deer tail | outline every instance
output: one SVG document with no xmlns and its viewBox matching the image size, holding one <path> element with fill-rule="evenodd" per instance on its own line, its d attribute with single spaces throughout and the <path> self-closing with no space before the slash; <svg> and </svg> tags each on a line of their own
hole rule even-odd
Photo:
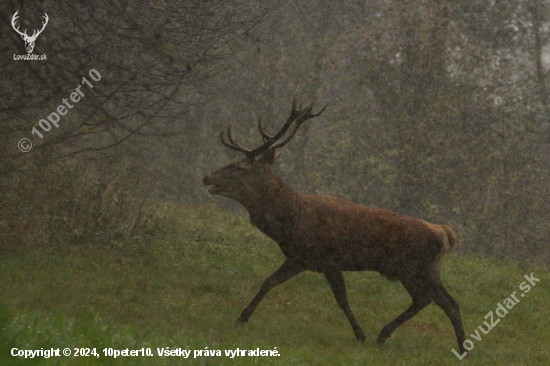
<svg viewBox="0 0 550 366">
<path fill-rule="evenodd" d="M 441 225 L 441 226 L 444 230 L 446 233 L 448 239 L 448 243 L 449 245 L 448 249 L 451 249 L 456 245 L 457 239 L 455 234 L 451 227 L 446 225 Z"/>
</svg>

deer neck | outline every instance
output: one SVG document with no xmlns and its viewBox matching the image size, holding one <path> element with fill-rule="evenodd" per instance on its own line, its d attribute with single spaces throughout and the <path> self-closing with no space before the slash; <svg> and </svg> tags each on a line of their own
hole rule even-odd
<svg viewBox="0 0 550 366">
<path fill-rule="evenodd" d="M 274 220 L 281 221 L 285 221 L 291 219 L 297 214 L 299 206 L 299 199 L 300 195 L 293 190 L 288 186 L 278 177 L 271 174 L 265 184 L 259 189 L 255 198 L 244 204 L 250 215 L 252 223 L 257 226 L 265 221 L 270 221 Z"/>
</svg>

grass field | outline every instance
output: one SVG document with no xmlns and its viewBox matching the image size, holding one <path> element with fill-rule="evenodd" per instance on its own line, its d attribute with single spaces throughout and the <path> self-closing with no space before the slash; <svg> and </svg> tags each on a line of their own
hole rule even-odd
<svg viewBox="0 0 550 366">
<path fill-rule="evenodd" d="M 263 280 L 283 262 L 283 255 L 275 244 L 250 225 L 246 217 L 211 209 L 166 208 L 163 212 L 166 218 L 160 229 L 149 235 L 108 243 L 83 243 L 50 248 L 34 243 L 31 249 L 17 249 L 1 254 L 0 263 L 0 365 L 241 365 L 459 365 L 547 365 L 550 354 L 550 324 L 548 313 L 550 295 L 550 271 L 527 263 L 519 264 L 452 254 L 447 256 L 443 266 L 443 281 L 460 305 L 468 336 L 487 319 L 483 317 L 516 290 L 520 294 L 519 285 L 531 271 L 541 281 L 487 334 L 480 333 L 481 341 L 473 340 L 474 347 L 470 357 L 461 361 L 450 351 L 457 348 L 453 327 L 441 309 L 432 304 L 395 332 L 382 347 L 374 341 L 382 327 L 409 306 L 410 298 L 400 284 L 389 282 L 374 272 L 345 273 L 351 307 L 368 337 L 364 344 L 358 344 L 344 314 L 337 305 L 322 274 L 304 273 L 270 292 L 246 326 L 234 327 L 234 321 L 255 294 Z M 61 357 L 27 359 L 10 356 L 12 348 L 24 349 L 75 348 L 95 348 L 101 357 Z M 221 350 L 222 356 L 194 357 L 157 357 L 157 348 L 197 350 Z M 224 350 L 245 349 L 273 350 L 276 346 L 280 357 L 225 357 Z M 138 349 L 150 347 L 154 357 L 105 357 L 102 349 Z"/>
</svg>

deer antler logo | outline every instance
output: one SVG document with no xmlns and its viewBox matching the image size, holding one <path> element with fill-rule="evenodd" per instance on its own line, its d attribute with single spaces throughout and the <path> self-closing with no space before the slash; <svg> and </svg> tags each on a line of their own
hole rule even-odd
<svg viewBox="0 0 550 366">
<path fill-rule="evenodd" d="M 35 41 L 45 28 L 47 24 L 49 19 L 47 14 L 44 15 L 45 23 L 44 21 L 41 30 L 35 30 L 31 36 L 27 35 L 27 29 L 23 32 L 19 31 L 19 27 L 15 25 L 18 17 L 18 11 L 16 11 L 12 18 L 11 24 L 14 30 L 19 34 L 20 34 L 25 43 L 25 47 L 28 54 L 32 53 L 35 45 Z"/>
</svg>

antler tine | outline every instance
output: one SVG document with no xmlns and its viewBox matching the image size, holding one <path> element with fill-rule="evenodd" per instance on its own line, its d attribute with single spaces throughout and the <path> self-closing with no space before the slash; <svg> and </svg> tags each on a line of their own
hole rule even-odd
<svg viewBox="0 0 550 366">
<path fill-rule="evenodd" d="M 45 14 L 43 17 L 45 20 L 42 25 L 42 29 L 40 30 L 35 30 L 33 31 L 33 35 L 30 37 L 28 38 L 35 38 L 43 32 L 47 24 L 48 24 L 49 18 L 46 13 Z"/>
<path fill-rule="evenodd" d="M 258 126 L 257 124 L 260 133 L 261 133 L 264 143 L 272 139 L 274 137 L 265 132 L 265 131 L 261 124 L 261 115 L 258 120 Z"/>
<path fill-rule="evenodd" d="M 311 118 L 316 117 L 322 114 L 327 107 L 328 107 L 329 103 L 328 103 L 317 113 L 311 113 Z"/>
<path fill-rule="evenodd" d="M 19 26 L 16 26 L 16 20 L 17 20 L 19 16 L 18 15 L 18 11 L 15 11 L 17 12 L 13 15 L 11 23 L 12 27 L 17 33 L 21 35 L 25 34 L 26 36 L 26 29 L 24 33 L 19 30 Z"/>
<path fill-rule="evenodd" d="M 302 109 L 298 111 L 300 114 L 304 114 L 310 118 L 316 117 L 323 113 L 326 108 L 328 107 L 329 103 L 326 104 L 320 111 L 316 113 L 312 113 L 315 101 L 316 101 L 321 90 L 319 90 L 316 94 L 314 98 Z"/>
<path fill-rule="evenodd" d="M 328 107 L 328 104 L 318 112 L 316 113 L 310 113 L 313 107 L 313 103 L 317 96 L 308 104 L 308 108 L 309 109 L 299 115 L 299 118 L 294 125 L 292 129 L 285 138 L 285 139 L 271 146 L 270 149 L 276 149 L 282 147 L 288 143 L 293 137 L 299 128 L 304 122 L 308 120 L 316 117 L 322 114 L 324 110 Z"/>
<path fill-rule="evenodd" d="M 313 108 L 314 104 L 318 97 L 318 94 L 319 96 L 321 90 L 319 90 L 314 97 L 304 108 L 299 111 L 300 113 L 304 112 L 306 113 L 310 113 Z"/>
<path fill-rule="evenodd" d="M 232 124 L 234 123 L 230 123 L 228 127 L 227 133 L 227 137 L 228 137 L 230 143 L 235 146 L 242 147 L 242 146 L 235 141 L 232 135 Z"/>
<path fill-rule="evenodd" d="M 223 131 L 224 133 L 223 129 L 220 134 L 220 141 L 221 141 L 223 145 L 233 150 L 235 150 L 244 153 L 245 153 L 248 157 L 251 152 L 250 150 L 243 147 L 237 144 L 233 144 L 235 145 L 226 142 L 223 137 Z M 231 123 L 230 126 L 228 128 L 228 136 L 230 135 Z"/>
<path fill-rule="evenodd" d="M 43 22 L 43 25 L 41 30 L 37 32 L 37 35 L 41 34 L 45 28 L 48 23 L 49 19 L 48 15 L 45 13 L 46 14 L 42 17 L 45 19 L 45 22 Z"/>
<path fill-rule="evenodd" d="M 292 105 L 292 112 L 296 111 L 296 107 L 297 95 L 299 89 L 301 85 L 300 83 L 297 87 L 293 96 Z"/>
<path fill-rule="evenodd" d="M 15 24 L 18 17 L 18 10 L 17 10 L 12 17 L 11 23 L 13 28 L 15 29 Z"/>
</svg>

